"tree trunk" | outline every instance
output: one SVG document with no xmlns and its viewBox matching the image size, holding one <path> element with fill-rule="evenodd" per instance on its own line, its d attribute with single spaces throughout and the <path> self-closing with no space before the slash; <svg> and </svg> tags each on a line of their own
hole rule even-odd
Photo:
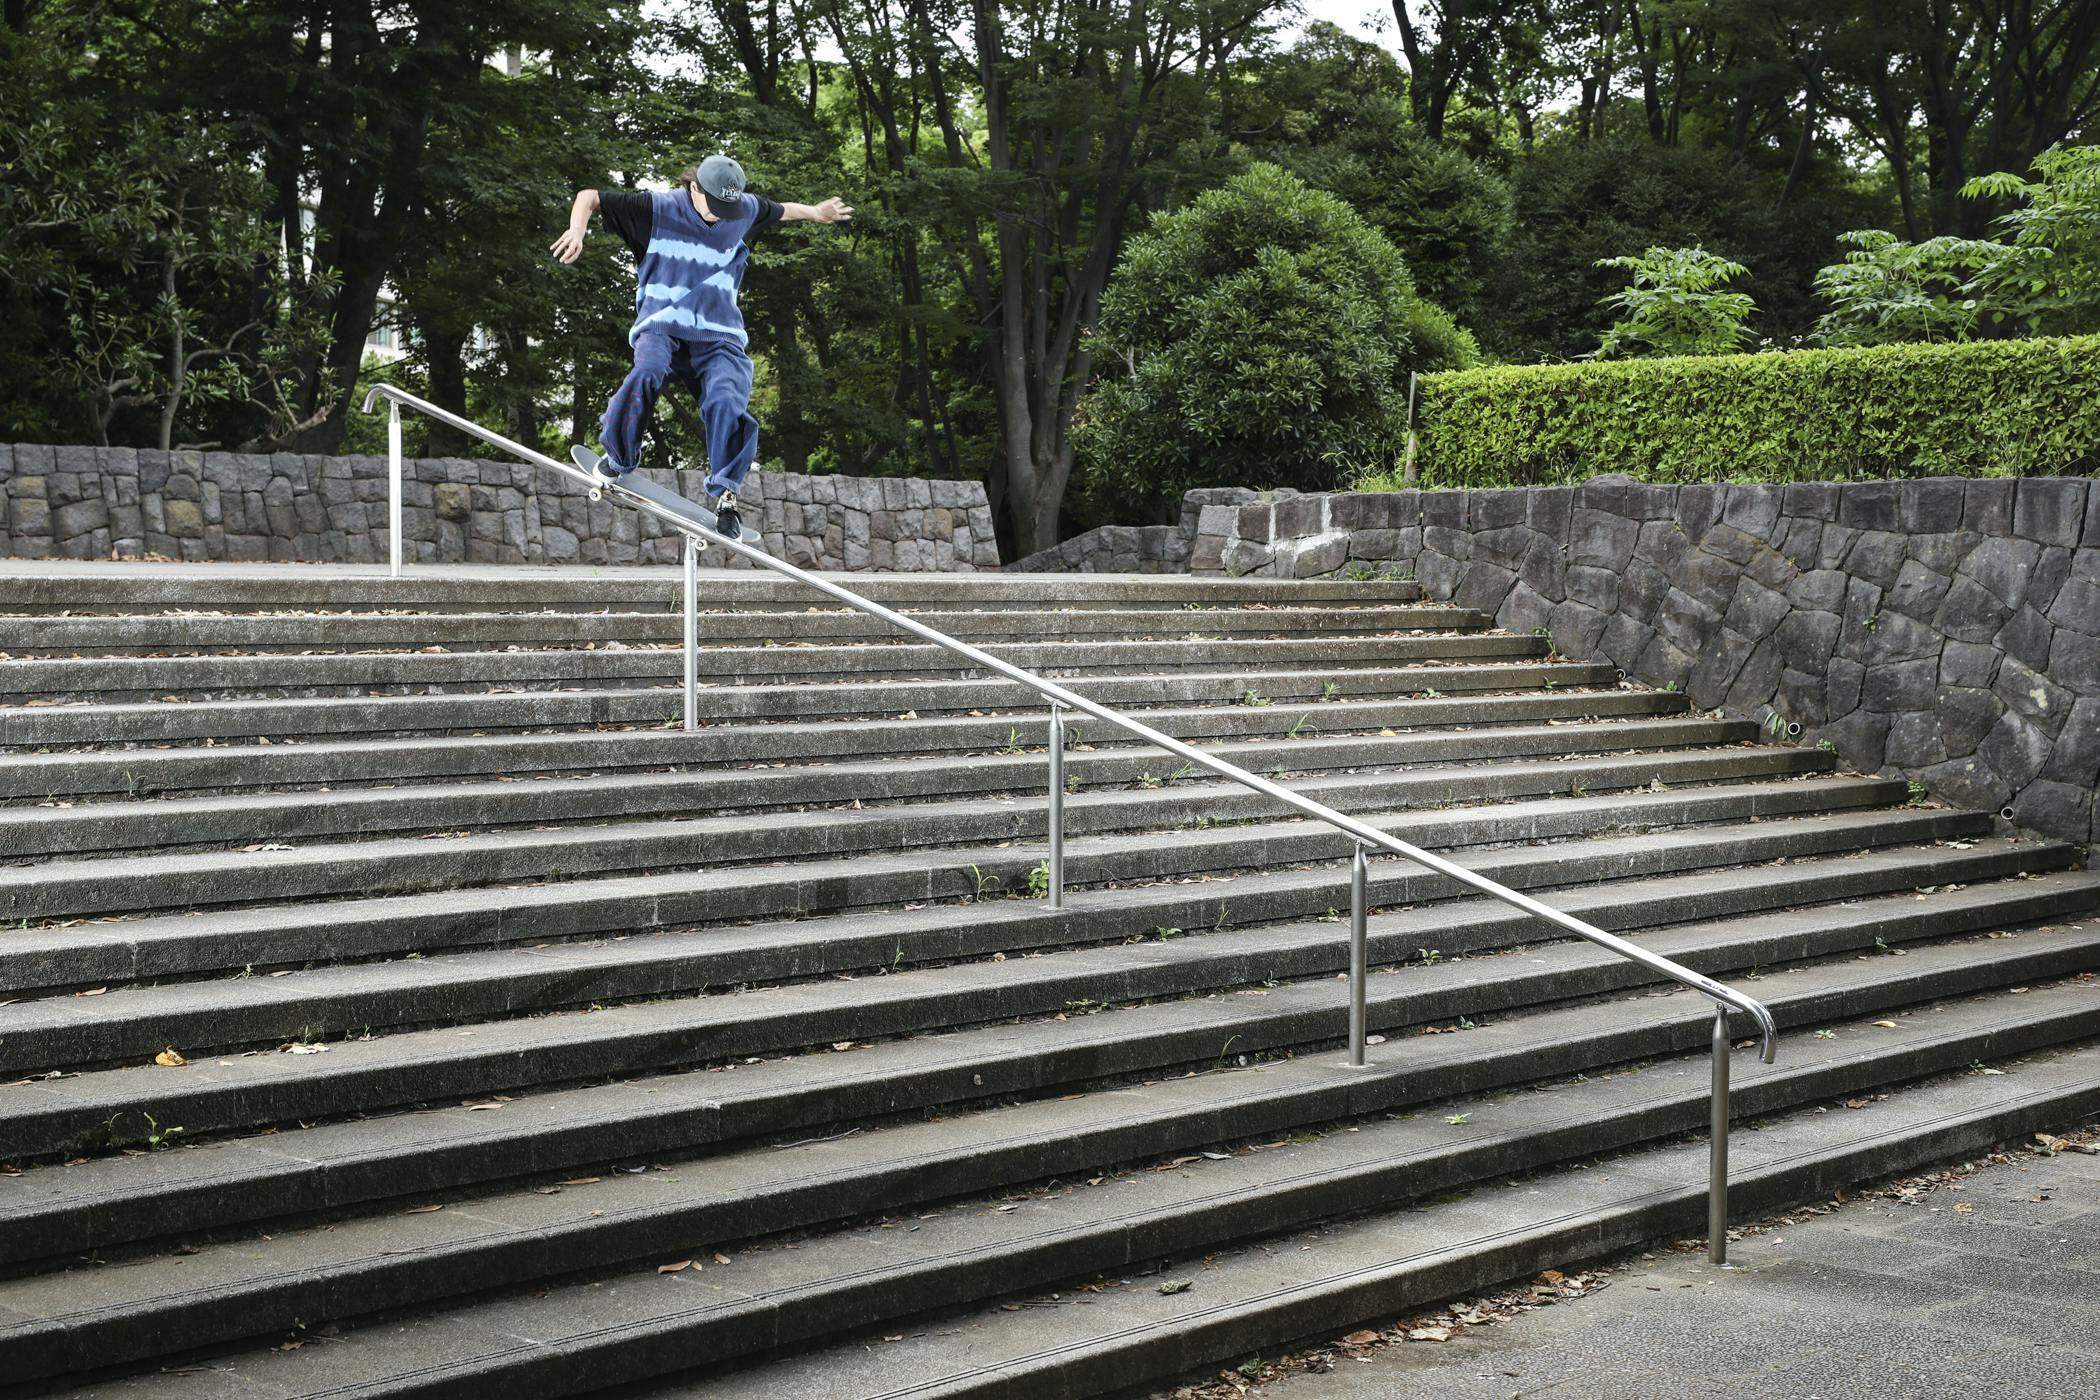
<svg viewBox="0 0 2100 1400">
<path fill-rule="evenodd" d="M 427 386 L 431 403 L 461 417 L 467 417 L 467 396 L 464 361 L 466 337 L 463 333 L 433 330 L 426 327 L 421 329 L 429 371 Z M 462 456 L 467 450 L 468 436 L 439 420 L 429 418 L 425 425 L 427 455 L 434 456 Z"/>
</svg>

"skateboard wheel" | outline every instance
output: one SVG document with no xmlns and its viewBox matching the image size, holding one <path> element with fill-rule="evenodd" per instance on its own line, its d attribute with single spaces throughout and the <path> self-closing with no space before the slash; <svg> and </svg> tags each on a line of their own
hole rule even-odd
<svg viewBox="0 0 2100 1400">
<path fill-rule="evenodd" d="M 592 487 L 588 489 L 588 500 L 596 502 L 602 499 L 603 493 L 602 488 L 596 487 Z"/>
</svg>

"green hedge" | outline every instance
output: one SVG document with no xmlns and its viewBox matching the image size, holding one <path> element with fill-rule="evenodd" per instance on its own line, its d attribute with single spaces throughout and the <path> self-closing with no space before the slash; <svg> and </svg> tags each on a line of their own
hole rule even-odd
<svg viewBox="0 0 2100 1400">
<path fill-rule="evenodd" d="M 1420 383 L 1419 461 L 1424 486 L 1489 486 L 1564 482 L 1617 471 L 1656 482 L 1834 480 L 1941 475 L 2031 475 L 2092 472 L 2100 463 L 2100 336 L 1943 345 L 1910 345 L 1490 368 L 1424 374 Z M 1367 486 L 1397 485 L 1398 471 Z"/>
</svg>

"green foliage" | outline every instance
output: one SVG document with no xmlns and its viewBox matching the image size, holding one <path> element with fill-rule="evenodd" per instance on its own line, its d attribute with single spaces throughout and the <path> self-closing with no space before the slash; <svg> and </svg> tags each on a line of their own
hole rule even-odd
<svg viewBox="0 0 2100 1400">
<path fill-rule="evenodd" d="M 2032 168 L 2040 178 L 2030 181 L 2004 171 L 1967 182 L 1961 193 L 1968 198 L 2018 199 L 2023 204 L 1996 220 L 1999 231 L 2011 237 L 2008 250 L 1980 268 L 1975 285 L 2038 333 L 2081 334 L 2100 331 L 2100 145 L 2068 146 L 2057 144 L 2037 155 Z"/>
<path fill-rule="evenodd" d="M 1324 489 L 1393 458 L 1404 438 L 1408 371 L 1471 363 L 1474 344 L 1444 313 L 1417 296 L 1399 252 L 1349 207 L 1274 166 L 1258 165 L 1132 240 L 1108 289 L 1092 345 L 1105 372 L 1081 407 L 1077 440 L 1097 495 L 1118 500 L 1133 515 L 1148 515 L 1195 487 L 1226 484 Z"/>
<path fill-rule="evenodd" d="M 1808 332 L 1821 308 L 1808 291 L 1814 270 L 1830 260 L 1831 242 L 1839 231 L 1882 217 L 1879 202 L 1844 190 L 1809 192 L 1778 208 L 1774 178 L 1724 151 L 1620 139 L 1577 142 L 1563 138 L 1541 148 L 1519 166 L 1514 184 L 1516 213 L 1505 273 L 1497 279 L 1488 315 L 1473 327 L 1494 354 L 1512 361 L 1578 357 L 1593 350 L 1604 320 L 1597 307 L 1623 281 L 1599 261 L 1651 246 L 1704 248 L 1749 269 L 1738 287 L 1756 302 L 1762 335 L 1783 342 Z"/>
<path fill-rule="evenodd" d="M 1619 318 L 1603 335 L 1598 352 L 1602 357 L 1649 352 L 1664 355 L 1713 355 L 1739 349 L 1747 334 L 1744 323 L 1756 307 L 1749 294 L 1727 290 L 1727 284 L 1747 271 L 1743 265 L 1707 252 L 1703 247 L 1669 249 L 1652 245 L 1642 254 L 1601 259 L 1597 265 L 1631 272 L 1631 282 L 1601 302 L 1618 309 Z"/>
<path fill-rule="evenodd" d="M 1832 306 L 1817 323 L 1816 336 L 1830 345 L 1847 346 L 1966 339 L 1976 330 L 1985 308 L 1969 288 L 1978 271 L 2004 252 L 2003 244 L 1946 236 L 1912 244 L 1884 230 L 1855 230 L 1839 236 L 1851 249 L 1840 263 L 1824 267 L 1816 275 L 1815 288 Z"/>
<path fill-rule="evenodd" d="M 1424 486 L 1492 486 L 1570 481 L 1619 471 L 1656 482 L 1834 480 L 1935 475 L 2042 474 L 2092 470 L 2100 462 L 2100 336 L 1485 368 L 1423 377 L 1420 458 Z M 1371 489 L 1392 489 L 1389 476 L 1364 483 Z"/>
</svg>

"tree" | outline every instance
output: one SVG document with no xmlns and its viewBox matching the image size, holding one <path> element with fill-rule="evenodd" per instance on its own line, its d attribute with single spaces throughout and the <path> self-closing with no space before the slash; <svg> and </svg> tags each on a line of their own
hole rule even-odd
<svg viewBox="0 0 2100 1400">
<path fill-rule="evenodd" d="M 1271 165 L 1259 164 L 1133 238 L 1107 291 L 1091 349 L 1107 367 L 1082 405 L 1080 433 L 1093 492 L 1127 512 L 1155 517 L 1197 486 L 1226 485 L 1328 489 L 1392 464 L 1405 437 L 1409 372 L 1470 364 L 1476 355 L 1472 339 L 1441 311 L 1417 296 L 1399 251 L 1346 205 Z"/>
<path fill-rule="evenodd" d="M 1749 333 L 1744 323 L 1756 307 L 1750 295 L 1725 289 L 1728 283 L 1748 271 L 1744 266 L 1695 247 L 1673 249 L 1651 246 L 1644 253 L 1600 260 L 1599 266 L 1632 272 L 1631 282 L 1602 301 L 1619 309 L 1619 318 L 1603 335 L 1597 354 L 1602 357 L 1645 351 L 1664 355 L 1705 355 L 1738 350 Z"/>
</svg>

